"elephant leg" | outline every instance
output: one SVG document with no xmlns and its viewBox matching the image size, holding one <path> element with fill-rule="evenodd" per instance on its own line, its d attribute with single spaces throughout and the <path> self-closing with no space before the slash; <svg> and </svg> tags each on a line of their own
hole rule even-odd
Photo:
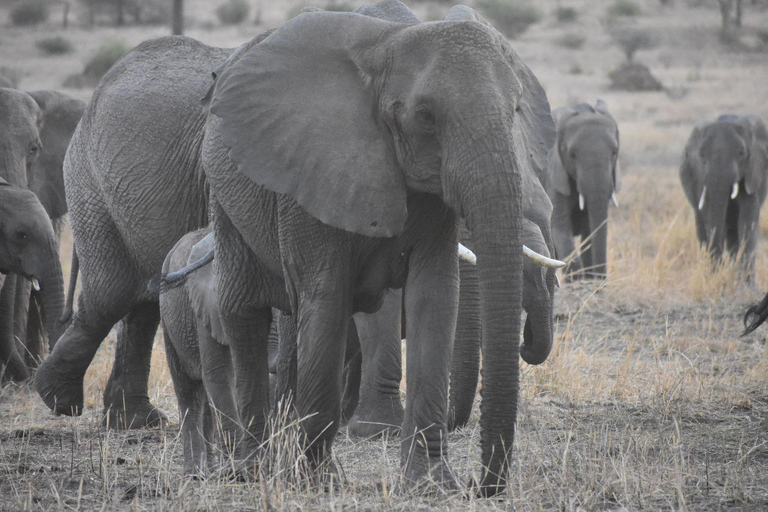
<svg viewBox="0 0 768 512">
<path fill-rule="evenodd" d="M 295 315 L 290 315 L 280 312 L 277 320 L 279 335 L 279 342 L 280 346 L 276 366 L 276 374 L 277 382 L 275 388 L 275 399 L 273 405 L 273 410 L 276 411 L 281 408 L 285 411 L 285 404 L 294 401 L 296 393 L 297 349 L 297 337 L 298 335 Z"/>
<path fill-rule="evenodd" d="M 582 269 L 582 263 L 580 258 L 576 253 L 576 248 L 574 242 L 574 236 L 575 232 L 569 206 L 569 197 L 556 193 L 552 200 L 553 206 L 553 211 L 551 221 L 553 242 L 555 246 L 556 257 L 560 259 L 565 259 L 572 257 L 573 259 L 564 270 L 565 275 L 568 280 L 579 276 Z"/>
<path fill-rule="evenodd" d="M 159 308 L 157 302 L 145 302 L 134 307 L 118 326 L 115 359 L 109 379 L 104 392 L 104 402 L 105 424 L 119 429 L 130 428 L 156 427 L 167 421 L 165 415 L 150 403 L 148 395 L 148 382 L 151 363 L 151 356 L 154 339 L 160 319 Z"/>
<path fill-rule="evenodd" d="M 752 283 L 754 276 L 755 254 L 759 229 L 759 224 L 760 206 L 754 196 L 748 196 L 741 201 L 739 207 L 738 225 L 737 225 L 739 245 L 743 247 L 741 257 L 741 264 L 746 276 L 747 282 Z"/>
<path fill-rule="evenodd" d="M 353 416 L 358 406 L 359 402 L 362 368 L 362 354 L 357 330 L 353 320 L 348 327 L 348 337 L 345 358 L 344 375 L 343 373 L 344 390 L 342 404 L 342 426 L 348 424 Z"/>
<path fill-rule="evenodd" d="M 707 232 L 704 220 L 702 215 L 700 211 L 696 210 L 695 213 L 695 221 L 697 236 L 700 245 L 706 246 L 708 242 L 707 237 Z"/>
<path fill-rule="evenodd" d="M 200 352 L 202 379 L 210 406 L 214 425 L 220 432 L 225 449 L 228 454 L 233 456 L 239 433 L 238 414 L 232 391 L 232 362 L 229 348 L 212 338 L 207 328 L 198 322 L 197 328 Z"/>
<path fill-rule="evenodd" d="M 460 268 L 459 306 L 457 324 L 451 363 L 449 406 L 448 417 L 448 430 L 452 431 L 467 424 L 470 416 L 477 388 L 479 372 L 480 352 L 482 337 L 479 286 L 476 268 L 461 260 Z"/>
<path fill-rule="evenodd" d="M 402 425 L 404 411 L 400 397 L 400 381 L 402 376 L 401 327 L 400 322 L 402 299 L 401 290 L 390 290 L 386 292 L 382 307 L 378 312 L 371 314 L 357 313 L 354 318 L 359 336 L 362 355 L 362 373 L 359 404 L 349 423 L 349 431 L 353 436 L 368 437 L 389 433 L 394 434 L 399 432 Z"/>
<path fill-rule="evenodd" d="M 203 414 L 206 401 L 205 390 L 201 381 L 190 377 L 186 371 L 173 345 L 168 336 L 164 334 L 166 355 L 179 407 L 184 459 L 184 475 L 189 476 L 205 476 L 206 472 L 207 452 L 207 447 L 204 436 L 204 427 Z"/>
<path fill-rule="evenodd" d="M 0 376 L 15 381 L 22 381 L 29 378 L 29 372 L 23 359 L 19 354 L 16 346 L 14 328 L 14 321 L 17 275 L 7 275 L 0 291 Z"/>
</svg>

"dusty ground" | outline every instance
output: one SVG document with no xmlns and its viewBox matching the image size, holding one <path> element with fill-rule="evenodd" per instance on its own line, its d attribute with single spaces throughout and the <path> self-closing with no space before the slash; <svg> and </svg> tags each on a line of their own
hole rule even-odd
<svg viewBox="0 0 768 512">
<path fill-rule="evenodd" d="M 678 182 L 677 167 L 685 141 L 695 121 L 725 112 L 756 113 L 768 119 L 768 52 L 756 49 L 755 29 L 768 26 L 768 13 L 746 8 L 744 49 L 725 48 L 718 42 L 719 14 L 712 1 L 695 10 L 682 1 L 662 11 L 656 1 L 639 2 L 645 10 L 635 23 L 655 33 L 660 45 L 636 55 L 668 89 L 658 93 L 611 92 L 607 76 L 624 58 L 605 31 L 605 1 L 567 1 L 581 12 L 577 24 L 557 24 L 552 14 L 556 1 L 539 2 L 544 18 L 512 44 L 546 87 L 552 106 L 603 98 L 617 117 L 621 129 L 623 185 L 610 221 L 610 276 L 606 283 L 565 284 L 558 294 L 556 349 L 542 367 L 523 367 L 521 409 L 510 493 L 499 501 L 451 496 L 413 497 L 390 495 L 400 455 L 397 441 L 359 441 L 340 434 L 335 454 L 347 482 L 329 493 L 316 493 L 279 478 L 251 483 L 187 482 L 180 477 L 181 456 L 175 399 L 160 342 L 156 344 L 150 386 L 151 399 L 174 420 L 168 430 L 119 433 L 100 428 L 101 393 L 108 377 L 114 340 L 108 337 L 86 377 L 86 413 L 80 418 L 54 418 L 28 386 L 8 386 L 0 390 L 0 509 L 99 508 L 167 509 L 363 508 L 518 509 L 768 509 L 768 353 L 765 328 L 740 339 L 741 314 L 768 289 L 768 262 L 765 240 L 758 250 L 756 287 L 741 285 L 730 265 L 713 274 L 696 244 L 692 216 Z M 43 57 L 33 43 L 45 35 L 61 32 L 55 14 L 46 26 L 27 29 L 12 28 L 4 21 L 7 1 L 0 4 L 0 66 L 20 72 L 22 89 L 60 88 L 65 76 L 81 70 L 86 59 L 105 41 L 124 40 L 131 44 L 169 32 L 165 27 L 92 28 L 72 27 L 62 34 L 74 41 L 76 53 L 62 57 Z M 275 27 L 298 2 L 261 2 L 261 26 L 249 23 L 233 28 L 221 28 L 212 13 L 219 2 L 188 1 L 188 34 L 209 44 L 234 47 L 266 28 Z M 479 434 L 476 414 L 468 428 L 450 435 L 451 460 L 461 483 L 479 471 Z M 555 41 L 565 33 L 581 33 L 587 41 L 579 51 L 558 46 Z M 447 9 L 438 4 L 416 4 L 420 14 L 435 18 Z M 91 90 L 65 90 L 87 99 Z M 768 231 L 768 214 L 763 213 L 762 232 Z"/>
</svg>

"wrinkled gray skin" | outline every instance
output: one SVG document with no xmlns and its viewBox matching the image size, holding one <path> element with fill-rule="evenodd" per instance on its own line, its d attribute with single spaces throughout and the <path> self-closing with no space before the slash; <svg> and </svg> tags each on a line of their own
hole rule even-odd
<svg viewBox="0 0 768 512">
<path fill-rule="evenodd" d="M 680 171 L 680 178 L 687 198 L 694 211 L 698 241 L 707 247 L 716 262 L 720 261 L 725 250 L 734 258 L 742 247 L 741 263 L 747 279 L 751 281 L 754 271 L 754 255 L 758 234 L 759 213 L 768 189 L 768 131 L 764 122 L 757 116 L 722 115 L 715 122 L 700 122 L 693 130 L 687 142 Z"/>
<path fill-rule="evenodd" d="M 553 114 L 557 127 L 557 141 L 548 154 L 546 185 L 553 206 L 552 229 L 558 259 L 565 259 L 575 253 L 574 237 L 580 237 L 582 242 L 590 237 L 587 248 L 574 258 L 566 270 L 566 277 L 584 277 L 597 278 L 606 276 L 608 219 L 608 210 L 612 195 L 619 190 L 620 174 L 618 161 L 619 137 L 617 124 L 602 101 L 598 100 L 595 106 L 584 104 L 554 110 Z M 580 195 L 583 196 L 583 210 L 580 206 Z"/>
<path fill-rule="evenodd" d="M 538 82 L 497 32 L 479 21 L 457 21 L 403 26 L 352 14 L 307 12 L 277 30 L 265 41 L 243 50 L 219 76 L 207 124 L 199 100 L 211 86 L 207 72 L 224 53 L 184 38 L 165 38 L 141 44 L 111 69 L 97 90 L 69 149 L 66 166 L 67 190 L 85 290 L 73 322 L 36 375 L 36 387 L 48 405 L 69 413 L 82 409 L 82 376 L 110 326 L 128 313 L 106 402 L 118 405 L 111 392 L 125 390 L 126 400 L 145 407 L 149 348 L 159 315 L 153 297 L 133 283 L 144 282 L 160 267 L 166 251 L 185 233 L 169 236 L 169 229 L 188 231 L 204 224 L 205 204 L 200 164 L 210 185 L 212 219 L 218 245 L 214 269 L 224 329 L 231 342 L 240 417 L 257 439 L 264 437 L 268 407 L 267 337 L 272 304 L 297 316 L 299 346 L 296 408 L 301 416 L 318 413 L 304 423 L 311 459 L 318 465 L 327 459 L 341 414 L 341 372 L 348 321 L 353 311 L 355 276 L 375 254 L 396 244 L 412 248 L 404 303 L 409 322 L 409 396 L 404 423 L 402 462 L 408 484 L 430 476 L 450 487 L 455 485 L 445 455 L 448 374 L 458 298 L 457 215 L 463 215 L 472 229 L 478 257 L 485 353 L 482 426 L 484 475 L 481 490 L 488 495 L 504 489 L 516 415 L 522 276 L 521 232 L 523 175 L 543 164 L 554 135 L 548 102 Z M 119 276 L 113 290 L 94 279 L 100 266 Z M 99 244 L 82 247 L 79 242 L 96 238 Z"/>
<path fill-rule="evenodd" d="M 182 438 L 184 450 L 184 471 L 185 475 L 206 476 L 213 453 L 209 448 L 214 439 L 214 422 L 219 420 L 225 442 L 234 439 L 238 433 L 237 412 L 232 391 L 232 372 L 228 340 L 222 330 L 216 294 L 213 288 L 213 274 L 211 265 L 207 265 L 191 273 L 184 284 L 159 293 L 159 305 L 168 362 L 179 406 L 179 416 L 182 421 Z M 215 247 L 211 229 L 202 229 L 183 236 L 169 253 L 162 267 L 163 274 L 177 271 L 198 260 Z"/>
<path fill-rule="evenodd" d="M 4 276 L 0 275 L 0 286 L 4 285 L 2 277 L 6 282 L 19 276 L 19 281 L 38 280 L 46 321 L 52 324 L 58 319 L 63 301 L 63 284 L 58 252 L 58 244 L 50 221 L 43 207 L 33 192 L 10 185 L 0 178 L 0 272 L 12 275 Z M 5 380 L 23 381 L 30 375 L 23 354 L 20 354 L 12 338 L 3 337 L 0 341 L 0 372 Z M 13 316 L 0 317 L 0 331 L 5 332 L 12 330 Z M 0 292 L 0 296 L 13 292 L 14 287 L 6 287 Z M 49 332 L 53 332 L 53 325 L 48 325 Z"/>
<path fill-rule="evenodd" d="M 53 223 L 57 236 L 63 217 L 67 213 L 62 172 L 62 164 L 68 143 L 85 107 L 84 101 L 53 91 L 35 91 L 27 93 L 13 89 L 0 87 L 0 177 L 13 186 L 33 190 Z M 5 318 L 11 316 L 15 319 L 0 332 L 0 343 L 6 344 L 15 337 L 18 341 L 17 352 L 23 353 L 27 366 L 35 366 L 41 356 L 42 344 L 41 324 L 46 328 L 50 344 L 54 344 L 61 331 L 61 326 L 50 320 L 58 320 L 62 304 L 40 305 L 43 298 L 39 292 L 33 292 L 30 305 L 30 284 L 26 281 L 10 277 L 5 281 L 3 291 L 0 295 L 0 317 Z M 55 318 L 42 320 L 40 316 L 41 308 L 46 310 L 59 312 Z"/>
</svg>

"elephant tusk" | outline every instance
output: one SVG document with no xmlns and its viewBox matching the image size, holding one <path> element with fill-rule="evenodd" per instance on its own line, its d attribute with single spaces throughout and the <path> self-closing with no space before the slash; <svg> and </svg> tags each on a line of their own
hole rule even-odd
<svg viewBox="0 0 768 512">
<path fill-rule="evenodd" d="M 559 277 L 555 273 L 555 284 L 558 289 L 562 286 L 561 285 Z"/>
<path fill-rule="evenodd" d="M 41 287 L 39 281 L 35 278 L 34 277 L 31 281 L 33 287 L 35 291 L 40 291 Z"/>
<path fill-rule="evenodd" d="M 458 252 L 457 252 L 459 259 L 460 259 L 474 266 L 477 264 L 477 259 L 475 254 L 469 249 L 465 246 L 459 242 L 458 247 Z"/>
<path fill-rule="evenodd" d="M 704 186 L 701 195 L 698 205 L 698 210 L 700 211 L 703 209 L 705 202 L 706 186 Z"/>
<path fill-rule="evenodd" d="M 619 204 L 614 192 L 611 196 L 611 201 L 616 208 L 619 208 Z"/>
<path fill-rule="evenodd" d="M 523 252 L 525 257 L 543 267 L 548 268 L 561 268 L 566 265 L 564 262 L 544 256 L 538 253 L 523 245 Z"/>
<path fill-rule="evenodd" d="M 584 196 L 581 194 L 579 194 L 579 207 L 581 211 L 583 211 L 585 207 L 585 203 Z"/>
<path fill-rule="evenodd" d="M 736 182 L 733 184 L 732 191 L 730 197 L 731 199 L 735 199 L 738 195 L 739 191 L 739 186 L 738 182 Z"/>
</svg>

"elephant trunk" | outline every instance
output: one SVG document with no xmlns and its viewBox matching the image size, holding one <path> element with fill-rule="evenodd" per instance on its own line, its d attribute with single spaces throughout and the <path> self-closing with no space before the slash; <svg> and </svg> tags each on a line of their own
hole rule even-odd
<svg viewBox="0 0 768 512">
<path fill-rule="evenodd" d="M 553 305 L 552 300 L 544 300 L 534 303 L 526 308 L 527 316 L 524 327 L 523 336 L 523 343 L 520 350 L 520 355 L 525 362 L 532 365 L 537 365 L 543 363 L 548 357 L 552 349 L 553 343 Z"/>
<path fill-rule="evenodd" d="M 62 333 L 63 324 L 61 322 L 61 317 L 64 305 L 64 288 L 61 264 L 59 259 L 58 246 L 53 239 L 47 258 L 43 259 L 43 268 L 39 274 L 40 289 L 45 326 L 48 335 L 49 349 L 53 350 L 54 345 Z"/>
<path fill-rule="evenodd" d="M 732 191 L 732 186 L 737 180 L 737 172 L 728 165 L 721 165 L 716 161 L 714 165 L 707 171 L 706 190 L 704 193 L 702 209 L 704 223 L 707 235 L 707 248 L 717 264 L 721 261 L 724 249 L 726 234 L 726 216 Z"/>
<path fill-rule="evenodd" d="M 462 174 L 467 181 L 463 187 L 457 187 L 459 202 L 473 236 L 477 258 L 479 290 L 481 298 L 483 377 L 481 412 L 481 442 L 484 471 L 480 490 L 485 495 L 492 495 L 504 491 L 514 437 L 518 397 L 521 305 L 522 287 L 522 193 L 521 172 L 523 155 L 516 155 L 512 140 L 484 141 L 484 152 L 464 154 Z M 505 131 L 492 131 L 488 133 L 509 133 Z"/>
<path fill-rule="evenodd" d="M 590 246 L 589 250 L 591 255 L 591 259 L 590 268 L 585 269 L 587 277 L 604 278 L 607 274 L 607 247 L 608 227 L 607 223 L 608 215 L 608 203 L 610 196 L 609 194 L 604 201 L 602 197 L 590 205 L 588 199 L 588 214 L 591 237 Z"/>
</svg>

